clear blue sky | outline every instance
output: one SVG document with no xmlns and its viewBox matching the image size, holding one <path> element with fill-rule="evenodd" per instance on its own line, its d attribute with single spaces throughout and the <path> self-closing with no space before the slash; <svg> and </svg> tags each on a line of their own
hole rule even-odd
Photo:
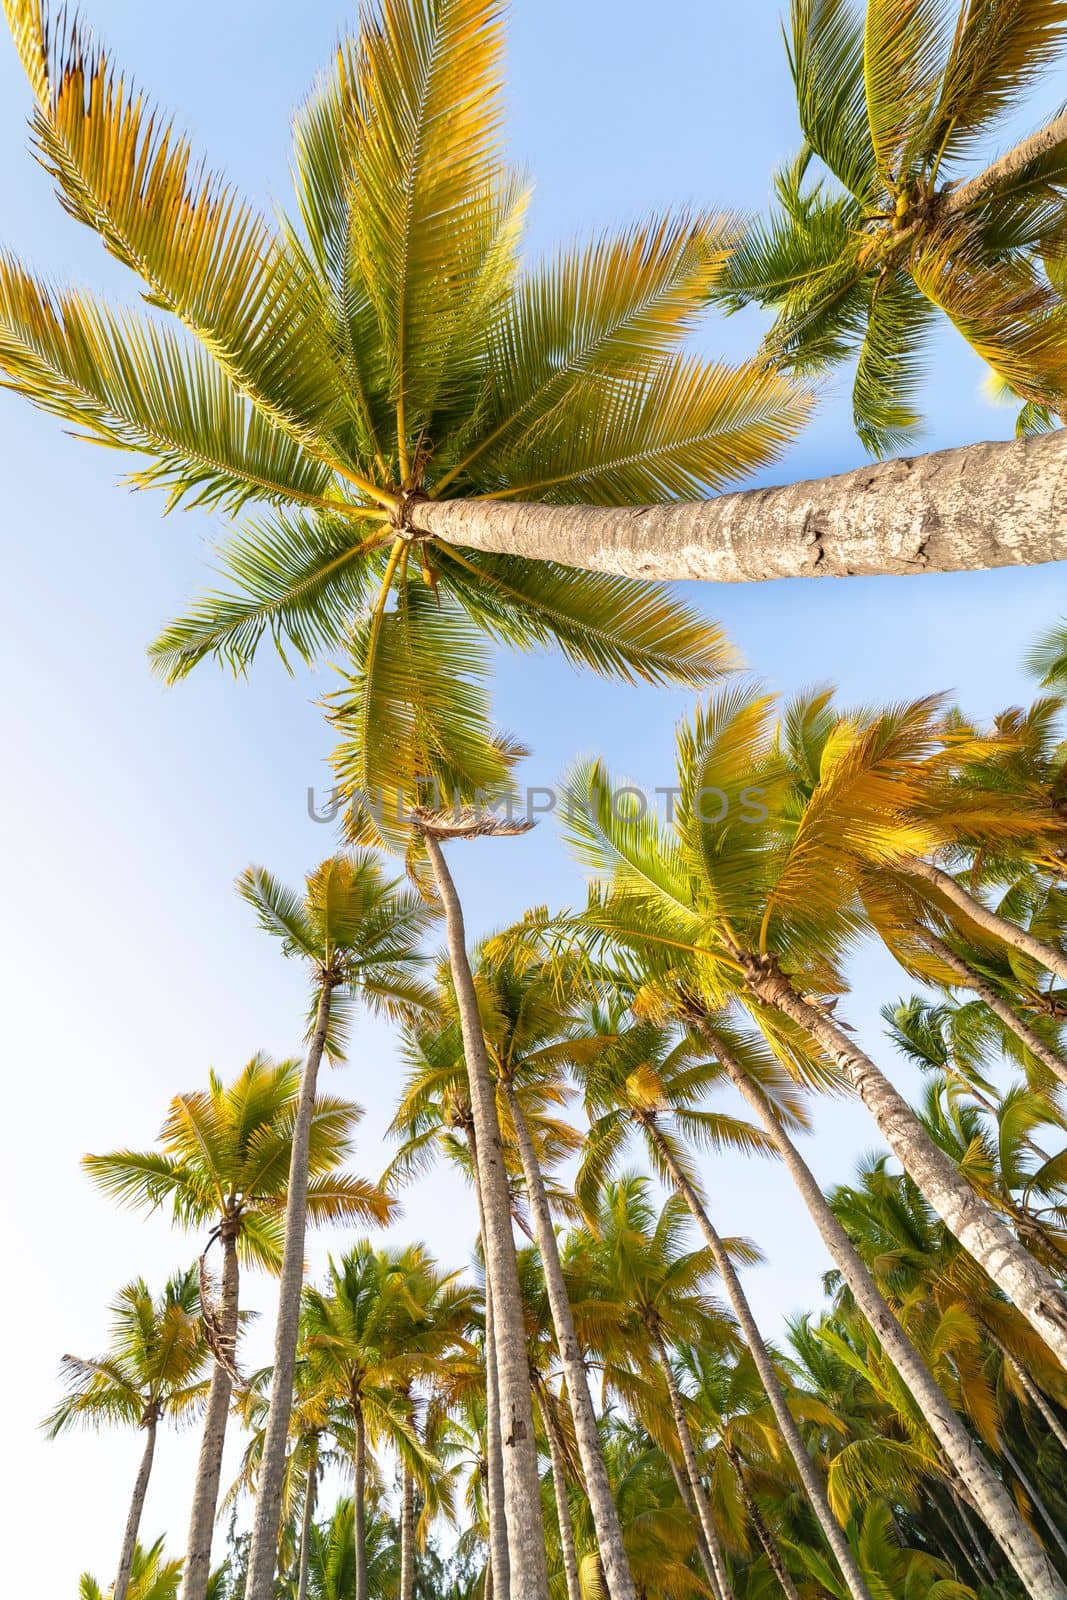
<svg viewBox="0 0 1067 1600">
<path fill-rule="evenodd" d="M 103 1344 L 108 1296 L 135 1273 L 157 1281 L 200 1248 L 173 1236 L 165 1221 L 116 1213 L 88 1187 L 77 1167 L 82 1151 L 149 1144 L 173 1092 L 201 1085 L 210 1064 L 229 1076 L 259 1047 L 282 1055 L 298 1050 L 304 1009 L 301 977 L 253 927 L 230 885 L 251 859 L 295 880 L 331 848 L 330 831 L 307 820 L 306 786 L 323 780 L 328 737 L 313 704 L 326 678 L 290 678 L 266 659 L 250 684 L 236 685 L 207 667 L 180 690 L 161 690 L 145 667 L 145 643 L 203 577 L 212 523 L 195 513 L 162 518 L 160 500 L 117 489 L 120 458 L 75 442 L 17 398 L 0 394 L 0 524 L 6 536 L 0 645 L 4 658 L 4 1031 L 8 1089 L 3 1211 L 10 1310 L 4 1322 L 10 1525 L 6 1570 L 13 1593 L 70 1596 L 84 1566 L 110 1581 L 140 1445 L 131 1436 L 43 1443 L 34 1426 L 56 1397 L 56 1362 L 65 1349 L 89 1355 Z M 513 153 L 538 181 L 530 248 L 687 202 L 755 209 L 765 201 L 771 168 L 796 140 L 775 3 L 715 7 L 695 0 L 517 0 L 510 34 Z M 689 598 L 723 621 L 753 667 L 784 691 L 831 680 L 852 700 L 952 689 L 979 716 L 1028 693 L 1018 665 L 1028 640 L 1065 608 L 1062 567 L 959 576 L 691 589 Z M 96 0 L 91 16 L 124 62 L 219 165 L 266 204 L 287 193 L 288 117 L 353 12 L 335 0 L 289 5 L 191 0 L 176 8 Z M 534 748 L 528 781 L 549 783 L 576 754 L 594 749 L 646 784 L 670 782 L 674 724 L 686 698 L 603 685 L 548 657 L 500 662 L 498 719 Z M 133 283 L 61 212 L 25 146 L 29 95 L 11 47 L 0 40 L 0 239 L 42 270 L 132 296 Z M 707 1175 L 721 1227 L 760 1238 L 769 1261 L 749 1275 L 752 1297 L 767 1326 L 816 1299 L 824 1260 L 783 1180 L 771 1171 L 727 1160 Z M 548 824 L 524 840 L 455 851 L 473 933 L 506 922 L 532 901 L 570 902 L 581 884 Z M 979 366 L 953 337 L 944 338 L 927 387 L 931 447 L 1008 434 L 1012 419 L 981 398 Z M 329 1084 L 367 1106 L 358 1164 L 377 1174 L 396 1075 L 388 1033 L 361 1025 L 348 1065 Z M 473 1228 L 468 1197 L 450 1180 L 431 1178 L 410 1195 L 400 1233 L 423 1237 L 449 1261 L 465 1260 Z M 163 1441 L 143 1527 L 182 1548 L 195 1437 Z M 777 476 L 823 475 L 861 460 L 840 398 L 829 403 Z M 843 1178 L 874 1135 L 855 1107 L 825 1106 L 811 1154 L 823 1179 Z M 906 986 L 885 961 L 862 959 L 848 1013 L 878 1045 L 877 1006 Z M 752 323 L 709 323 L 701 344 L 739 355 L 755 340 Z M 1031 121 L 1067 96 L 1064 80 L 1048 83 Z M 249 1303 L 269 1312 L 273 1288 L 250 1283 Z M 265 1356 L 269 1320 L 252 1337 Z"/>
</svg>

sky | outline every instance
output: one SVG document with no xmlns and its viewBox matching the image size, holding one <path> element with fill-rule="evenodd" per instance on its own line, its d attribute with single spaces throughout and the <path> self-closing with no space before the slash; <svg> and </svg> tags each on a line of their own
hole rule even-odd
<svg viewBox="0 0 1067 1600">
<path fill-rule="evenodd" d="M 206 667 L 178 689 L 162 689 L 146 667 L 145 645 L 204 578 L 216 525 L 198 512 L 163 516 L 161 500 L 121 490 L 117 457 L 73 440 L 15 396 L 0 393 L 0 525 L 5 543 L 0 625 L 6 779 L 0 792 L 7 911 L 0 920 L 7 1114 L 2 1179 L 8 1309 L 0 1400 L 9 1453 L 7 1580 L 13 1592 L 66 1600 L 84 1568 L 110 1582 L 141 1445 L 132 1434 L 44 1441 L 37 1424 L 57 1399 L 60 1354 L 99 1352 L 106 1340 L 109 1299 L 138 1274 L 156 1285 L 201 1248 L 157 1217 L 121 1213 L 93 1191 L 78 1167 L 83 1152 L 150 1145 L 173 1093 L 203 1086 L 210 1066 L 228 1078 L 259 1048 L 281 1057 L 299 1053 L 305 1002 L 304 977 L 257 928 L 231 886 L 238 870 L 257 861 L 294 883 L 334 848 L 333 832 L 308 816 L 308 786 L 325 786 L 329 738 L 316 707 L 330 674 L 289 676 L 267 657 L 246 684 Z M 686 204 L 754 209 L 766 201 L 770 172 L 797 141 L 775 3 L 715 7 L 694 0 L 515 0 L 510 27 L 510 139 L 514 157 L 537 181 L 528 250 Z M 783 693 L 833 681 L 847 701 L 894 699 L 944 689 L 980 718 L 1032 692 L 1019 664 L 1030 639 L 1065 610 L 1062 566 L 964 575 L 687 586 L 689 600 L 722 622 L 752 668 Z M 290 116 L 355 9 L 332 0 L 283 7 L 274 0 L 186 0 L 180 8 L 95 0 L 91 19 L 132 73 L 228 174 L 265 205 L 286 196 Z M 671 783 L 674 729 L 685 695 L 607 685 L 548 657 L 500 658 L 496 717 L 533 749 L 525 780 L 551 784 L 578 754 L 597 753 L 647 787 Z M 133 298 L 133 282 L 59 208 L 27 147 L 28 92 L 13 50 L 0 38 L 0 241 L 40 271 Z M 775 1335 L 789 1314 L 817 1303 L 825 1259 L 783 1176 L 753 1163 L 718 1159 L 705 1175 L 719 1230 L 758 1238 L 767 1261 L 745 1277 L 757 1314 Z M 581 896 L 581 880 L 549 822 L 521 840 L 454 847 L 453 862 L 473 935 L 507 923 L 531 903 L 568 904 Z M 1011 434 L 1012 418 L 983 397 L 980 365 L 951 334 L 939 341 L 926 387 L 929 449 Z M 394 1045 L 383 1025 L 358 1024 L 347 1064 L 325 1083 L 366 1107 L 355 1165 L 375 1177 L 388 1159 L 383 1137 L 398 1079 Z M 474 1228 L 469 1194 L 443 1173 L 408 1192 L 396 1238 L 422 1238 L 450 1265 L 468 1260 Z M 142 1529 L 182 1549 L 196 1435 L 163 1438 Z M 835 393 L 771 478 L 818 476 L 860 463 L 842 392 Z M 908 989 L 903 975 L 873 953 L 858 958 L 847 1013 L 906 1090 L 916 1083 L 880 1036 L 878 1006 Z M 876 1136 L 861 1108 L 822 1104 L 808 1154 L 822 1181 L 844 1180 Z M 740 317 L 701 330 L 700 346 L 737 358 L 751 350 L 758 329 Z M 248 1361 L 268 1358 L 274 1286 L 250 1279 L 245 1303 L 264 1314 L 249 1336 Z M 1047 83 L 1019 132 L 1067 98 L 1065 77 Z M 312 1271 L 344 1241 L 323 1235 L 309 1249 Z"/>
</svg>

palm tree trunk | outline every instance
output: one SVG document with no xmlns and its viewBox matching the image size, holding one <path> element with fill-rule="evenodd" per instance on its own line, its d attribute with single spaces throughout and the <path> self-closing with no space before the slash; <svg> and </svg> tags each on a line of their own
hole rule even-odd
<svg viewBox="0 0 1067 1600">
<path fill-rule="evenodd" d="M 272 1381 L 249 1558 L 246 1600 L 272 1600 L 291 1408 L 303 1281 L 309 1148 L 318 1072 L 328 1032 L 332 984 L 321 982 L 315 1022 L 304 1067 L 293 1134 L 286 1207 L 283 1258 L 280 1277 Z"/>
<path fill-rule="evenodd" d="M 366 1536 L 366 1430 L 362 1409 L 357 1403 L 354 1408 L 354 1423 L 355 1441 L 354 1464 L 353 1518 L 355 1551 L 356 1600 L 369 1600 Z"/>
<path fill-rule="evenodd" d="M 993 190 L 1021 172 L 1032 162 L 1067 142 L 1067 112 L 1062 112 L 1045 126 L 1017 144 L 976 176 L 948 191 L 941 206 L 941 215 L 950 217 L 978 204 Z"/>
<path fill-rule="evenodd" d="M 704 1034 L 713 1051 L 775 1145 L 827 1249 L 861 1311 L 940 1444 L 951 1467 L 970 1493 L 984 1522 L 1012 1564 L 1030 1596 L 1053 1596 L 1067 1600 L 1067 1596 L 1039 1541 L 1034 1536 L 1006 1490 L 944 1394 L 930 1370 L 896 1318 L 804 1160 L 776 1118 L 762 1090 L 752 1081 L 732 1054 L 713 1034 Z"/>
<path fill-rule="evenodd" d="M 1048 1528 L 1062 1555 L 1067 1557 L 1067 1543 L 1055 1519 L 1040 1494 L 1002 1436 L 998 1441 L 1000 1452 L 1017 1478 L 1036 1511 Z"/>
<path fill-rule="evenodd" d="M 538 1251 L 541 1258 L 556 1341 L 574 1422 L 576 1440 L 596 1535 L 611 1600 L 636 1600 L 619 1518 L 604 1458 L 582 1350 L 577 1335 L 540 1163 L 518 1095 L 511 1081 L 505 1078 L 501 1087 L 514 1125 Z"/>
<path fill-rule="evenodd" d="M 502 1431 L 504 1492 L 512 1590 L 523 1600 L 548 1600 L 547 1571 L 523 1309 L 511 1215 L 511 1203 L 492 1081 L 474 983 L 466 950 L 462 907 L 439 842 L 428 833 L 423 836 L 445 912 L 451 972 L 457 1001 L 467 1067 L 484 1213 L 486 1267 L 492 1295 Z M 250 1600 L 270 1600 L 267 1595 Z"/>
<path fill-rule="evenodd" d="M 908 877 L 917 878 L 938 891 L 940 895 L 958 909 L 976 926 L 991 934 L 1007 946 L 1029 957 L 1067 982 L 1067 956 L 1021 927 L 1000 916 L 961 886 L 956 879 L 933 864 L 917 857 L 909 857 L 899 864 Z"/>
<path fill-rule="evenodd" d="M 182 1584 L 182 1600 L 206 1600 L 211 1568 L 211 1551 L 233 1382 L 232 1373 L 239 1322 L 239 1267 L 236 1233 L 225 1223 L 219 1235 L 223 1253 L 223 1263 L 219 1312 L 219 1331 L 222 1359 L 216 1354 L 205 1414 L 192 1503 Z"/>
<path fill-rule="evenodd" d="M 487 1554 L 482 1590 L 482 1600 L 495 1600 L 494 1587 L 492 1554 L 490 1550 Z"/>
<path fill-rule="evenodd" d="M 787 1600 L 800 1600 L 796 1586 L 786 1567 L 779 1548 L 757 1504 L 745 1477 L 741 1458 L 737 1451 L 724 1442 L 724 1448 L 734 1470 L 742 1500 L 748 1517 L 756 1533 L 760 1544 Z"/>
<path fill-rule="evenodd" d="M 752 993 L 802 1027 L 836 1064 L 863 1101 L 889 1145 L 929 1205 L 993 1281 L 1009 1297 L 1067 1369 L 1067 1297 L 998 1216 L 979 1197 L 948 1156 L 937 1146 L 915 1113 L 875 1064 L 826 1013 L 803 998 L 783 975 L 754 959 L 745 974 Z"/>
<path fill-rule="evenodd" d="M 1067 1086 L 1067 1064 L 987 982 L 941 940 L 931 933 L 924 933 L 924 939 L 928 946 L 955 975 L 961 985 L 973 992 L 1030 1054 L 1036 1058 L 1061 1083 Z"/>
<path fill-rule="evenodd" d="M 310 1550 L 317 1491 L 318 1461 L 318 1447 L 316 1442 L 309 1466 L 302 1515 L 299 1559 L 297 1600 L 307 1600 L 310 1562 Z"/>
<path fill-rule="evenodd" d="M 664 1454 L 675 1481 L 681 1501 L 692 1520 L 699 1555 L 713 1600 L 722 1600 L 716 1575 L 716 1570 L 704 1533 L 696 1501 L 692 1492 L 687 1474 L 683 1472 L 671 1454 Z"/>
<path fill-rule="evenodd" d="M 542 1396 L 540 1407 L 549 1450 L 566 1587 L 567 1600 L 582 1600 L 579 1573 L 574 1538 L 574 1532 L 568 1496 L 566 1474 L 558 1422 L 552 1411 L 552 1395 L 546 1391 Z"/>
<path fill-rule="evenodd" d="M 645 1124 L 677 1191 L 683 1198 L 707 1243 L 752 1356 L 778 1425 L 813 1510 L 854 1600 L 871 1600 L 866 1583 L 842 1529 L 831 1511 L 824 1488 L 787 1404 L 770 1356 L 729 1255 L 693 1187 L 680 1167 L 669 1144 L 652 1121 Z"/>
<path fill-rule="evenodd" d="M 141 1519 L 152 1468 L 156 1442 L 157 1420 L 152 1416 L 145 1425 L 146 1441 L 130 1505 L 120 1556 L 118 1571 L 111 1600 L 126 1600 L 137 1543 Z"/>
<path fill-rule="evenodd" d="M 1041 1416 L 1050 1432 L 1063 1449 L 1067 1452 L 1067 1432 L 1062 1421 L 1036 1384 L 1032 1381 L 1023 1363 L 1015 1358 L 995 1333 L 984 1327 L 985 1334 L 1000 1351 L 1004 1360 L 1011 1365 L 1027 1398 Z"/>
<path fill-rule="evenodd" d="M 401 1534 L 401 1563 L 399 1600 L 413 1600 L 415 1575 L 415 1506 L 414 1477 L 406 1466 L 402 1469 Z"/>
<path fill-rule="evenodd" d="M 711 1567 L 713 1586 L 720 1600 L 734 1600 L 726 1568 L 725 1559 L 715 1526 L 710 1505 L 703 1489 L 692 1436 L 685 1412 L 683 1399 L 662 1337 L 657 1330 L 653 1336 L 656 1349 L 667 1386 L 673 1419 L 681 1448 L 685 1470 Z"/>
<path fill-rule="evenodd" d="M 1067 497 L 1067 438 L 1057 431 L 1038 439 L 976 445 L 872 465 L 818 480 L 719 495 L 711 501 L 636 507 L 605 507 L 453 500 L 420 500 L 411 505 L 410 528 L 460 546 L 634 577 L 742 582 L 786 577 L 897 574 L 976 569 L 1059 560 L 1067 554 L 1063 510 Z"/>
<path fill-rule="evenodd" d="M 495 1325 L 491 1287 L 486 1272 L 485 1289 L 486 1438 L 487 1510 L 489 1537 L 489 1570 L 499 1600 L 510 1600 L 510 1575 L 504 1495 L 501 1418 L 497 1372 Z M 474 1166 L 473 1177 L 479 1221 L 479 1232 L 484 1258 L 486 1253 L 484 1208 L 478 1172 L 476 1135 L 472 1128 L 467 1133 Z"/>
</svg>

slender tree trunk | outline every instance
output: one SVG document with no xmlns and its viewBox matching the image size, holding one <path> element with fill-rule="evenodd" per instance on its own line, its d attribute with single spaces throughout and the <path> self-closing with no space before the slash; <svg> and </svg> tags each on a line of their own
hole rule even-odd
<svg viewBox="0 0 1067 1600">
<path fill-rule="evenodd" d="M 668 1390 L 673 1418 L 682 1452 L 684 1467 L 709 1558 L 714 1587 L 720 1600 L 733 1600 L 733 1594 L 727 1573 L 723 1551 L 714 1522 L 710 1504 L 703 1488 L 692 1435 L 685 1412 L 683 1398 L 662 1336 L 656 1331 L 653 1338 Z"/>
<path fill-rule="evenodd" d="M 491 1287 L 486 1270 L 485 1291 L 486 1432 L 487 1510 L 489 1538 L 489 1560 L 486 1573 L 491 1573 L 498 1600 L 510 1600 L 510 1576 L 504 1491 L 501 1418 L 497 1369 L 495 1328 Z M 479 1231 L 484 1259 L 486 1254 L 484 1206 L 478 1174 L 477 1141 L 474 1131 L 470 1128 L 468 1135 L 474 1166 L 473 1178 L 479 1221 Z"/>
<path fill-rule="evenodd" d="M 973 1497 L 983 1521 L 1008 1558 L 1031 1597 L 1067 1599 L 1067 1592 L 1001 1481 L 950 1404 L 927 1365 L 896 1318 L 805 1161 L 775 1117 L 764 1092 L 751 1081 L 735 1057 L 711 1034 L 707 1034 L 709 1045 L 775 1145 L 831 1257 L 880 1344 L 907 1387 L 955 1473 Z"/>
<path fill-rule="evenodd" d="M 354 1407 L 355 1450 L 354 1455 L 354 1488 L 353 1495 L 356 1593 L 355 1600 L 369 1600 L 366 1536 L 366 1429 L 362 1409 L 357 1402 Z"/>
<path fill-rule="evenodd" d="M 582 1349 L 577 1336 L 540 1163 L 518 1095 L 510 1080 L 503 1080 L 503 1090 L 515 1129 L 538 1250 L 542 1261 L 556 1341 L 574 1422 L 576 1440 L 596 1535 L 611 1600 L 636 1600 L 622 1531 L 605 1462 Z"/>
<path fill-rule="evenodd" d="M 979 204 L 996 188 L 1024 170 L 1031 162 L 1067 143 L 1067 112 L 1062 112 L 1045 126 L 1016 145 L 976 176 L 947 191 L 941 209 L 941 215 L 950 217 Z"/>
<path fill-rule="evenodd" d="M 137 1543 L 141 1519 L 152 1468 L 156 1443 L 157 1419 L 151 1418 L 145 1425 L 146 1441 L 131 1501 L 121 1549 L 118 1570 L 111 1600 L 126 1600 Z"/>
<path fill-rule="evenodd" d="M 491 1550 L 487 1555 L 482 1588 L 482 1600 L 495 1600 L 494 1589 L 492 1555 Z"/>
<path fill-rule="evenodd" d="M 249 1560 L 246 1600 L 273 1600 L 274 1582 L 303 1282 L 309 1147 L 318 1073 L 328 1031 L 332 986 L 323 980 L 320 990 L 315 1023 L 303 1071 L 293 1136 L 286 1205 L 285 1230 L 274 1346 L 274 1362 Z"/>
<path fill-rule="evenodd" d="M 484 1214 L 486 1267 L 492 1295 L 502 1433 L 505 1506 L 509 1548 L 511 1590 L 522 1600 L 548 1600 L 547 1571 L 523 1309 L 511 1215 L 510 1193 L 491 1077 L 476 992 L 466 950 L 462 907 L 439 842 L 429 834 L 423 835 L 445 912 L 451 971 L 456 994 L 468 1074 Z"/>
<path fill-rule="evenodd" d="M 898 865 L 908 877 L 919 879 L 934 889 L 967 917 L 972 924 L 991 934 L 1007 946 L 1029 957 L 1062 980 L 1067 981 L 1067 956 L 1021 927 L 1000 916 L 961 886 L 956 879 L 935 865 L 916 857 L 909 857 Z"/>
<path fill-rule="evenodd" d="M 733 1467 L 746 1513 L 787 1600 L 800 1600 L 796 1586 L 786 1567 L 779 1548 L 757 1504 L 745 1477 L 741 1458 L 734 1448 L 724 1443 L 724 1448 Z"/>
<path fill-rule="evenodd" d="M 671 1454 L 665 1455 L 676 1484 L 680 1498 L 692 1520 L 697 1548 L 713 1600 L 722 1600 L 716 1575 L 716 1570 L 705 1536 L 696 1501 L 692 1492 L 687 1475 L 678 1465 Z"/>
<path fill-rule="evenodd" d="M 827 1014 L 804 999 L 783 975 L 753 959 L 747 975 L 752 993 L 802 1027 L 837 1065 L 864 1102 L 889 1145 L 932 1209 L 994 1282 L 1009 1297 L 1067 1369 L 1067 1298 L 1001 1219 L 979 1197 L 948 1156 L 936 1144 L 909 1105 L 874 1063 Z"/>
<path fill-rule="evenodd" d="M 604 507 L 455 500 L 417 500 L 410 508 L 411 529 L 458 546 L 635 577 L 739 582 L 802 576 L 841 576 L 967 570 L 1059 560 L 1067 556 L 1067 436 L 1056 431 L 1037 439 L 975 445 L 877 464 L 822 479 L 721 495 L 710 501 L 636 507 Z"/>
<path fill-rule="evenodd" d="M 225 1223 L 220 1231 L 223 1261 L 219 1314 L 219 1330 L 224 1360 L 215 1359 L 205 1414 L 192 1503 L 182 1584 L 182 1600 L 205 1600 L 211 1571 L 211 1551 L 233 1382 L 231 1372 L 235 1356 L 239 1317 L 239 1268 L 236 1233 Z"/>
<path fill-rule="evenodd" d="M 1054 1517 L 1020 1463 L 1002 1436 L 998 1441 L 1000 1452 L 1017 1478 L 1036 1511 L 1049 1530 L 1062 1555 L 1067 1557 L 1067 1543 Z"/>
<path fill-rule="evenodd" d="M 1064 1450 L 1067 1451 L 1067 1432 L 1062 1421 L 1036 1384 L 1031 1379 L 1022 1362 L 1016 1359 L 997 1336 L 985 1328 L 985 1333 L 1001 1352 L 1002 1356 L 1011 1366 L 1016 1374 L 1024 1394 L 1041 1416 L 1050 1432 Z"/>
<path fill-rule="evenodd" d="M 954 974 L 961 985 L 973 992 L 1030 1054 L 1042 1064 L 1060 1083 L 1067 1085 L 1067 1064 L 987 982 L 941 940 L 932 934 L 923 934 L 929 947 Z"/>
<path fill-rule="evenodd" d="M 413 1600 L 415 1575 L 415 1489 L 413 1475 L 406 1466 L 402 1470 L 401 1532 L 401 1564 L 399 1600 Z"/>
<path fill-rule="evenodd" d="M 558 1422 L 552 1410 L 552 1397 L 546 1387 L 541 1399 L 541 1410 L 549 1451 L 567 1595 L 568 1600 L 582 1600 L 578 1565 L 574 1539 L 574 1531 L 568 1496 L 566 1472 Z"/>
<path fill-rule="evenodd" d="M 298 1585 L 297 1600 L 307 1600 L 310 1560 L 310 1549 L 317 1493 L 318 1461 L 317 1440 L 309 1467 L 302 1514 L 298 1574 Z"/>
<path fill-rule="evenodd" d="M 677 1191 L 685 1200 L 709 1248 L 752 1356 L 784 1441 L 790 1453 L 809 1501 L 854 1600 L 871 1600 L 868 1588 L 843 1531 L 830 1508 L 823 1485 L 786 1401 L 769 1353 L 728 1253 L 693 1187 L 680 1167 L 669 1144 L 652 1121 L 646 1126 Z"/>
</svg>

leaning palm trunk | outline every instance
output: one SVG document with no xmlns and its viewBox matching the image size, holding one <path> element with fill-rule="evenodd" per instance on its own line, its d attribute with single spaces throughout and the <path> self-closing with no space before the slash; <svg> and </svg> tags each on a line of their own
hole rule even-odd
<svg viewBox="0 0 1067 1600">
<path fill-rule="evenodd" d="M 126 1600 L 144 1505 L 153 1463 L 158 1417 L 150 1412 L 145 1419 L 146 1442 L 134 1488 L 125 1529 L 118 1570 L 111 1600 Z"/>
<path fill-rule="evenodd" d="M 682 1395 L 664 1342 L 657 1329 L 652 1335 L 667 1386 L 672 1414 L 684 1464 L 684 1474 L 694 1505 L 711 1569 L 709 1575 L 718 1600 L 734 1600 L 723 1552 L 714 1523 L 711 1507 L 702 1484 L 692 1435 L 686 1415 Z"/>
<path fill-rule="evenodd" d="M 899 864 L 907 876 L 919 879 L 934 889 L 968 918 L 971 923 L 994 936 L 1007 946 L 1029 957 L 1062 980 L 1067 981 L 1067 956 L 1018 925 L 1002 917 L 965 889 L 952 876 L 933 864 L 916 857 L 910 857 Z"/>
<path fill-rule="evenodd" d="M 997 1440 L 1000 1452 L 1022 1487 L 1035 1510 L 1048 1529 L 1063 1556 L 1067 1558 L 1067 1544 L 1057 1522 L 1032 1481 L 1002 1436 Z"/>
<path fill-rule="evenodd" d="M 273 1600 L 277 1552 L 303 1280 L 309 1148 L 318 1074 L 329 1026 L 332 986 L 325 978 L 321 985 L 315 1023 L 304 1068 L 294 1126 L 286 1207 L 284 1246 L 280 1278 L 271 1393 L 260 1468 L 259 1488 L 253 1525 L 247 1585 L 247 1600 Z"/>
<path fill-rule="evenodd" d="M 310 1550 L 316 1501 L 318 1469 L 318 1448 L 316 1440 L 308 1470 L 302 1514 L 298 1574 L 297 1600 L 307 1600 L 310 1566 Z"/>
<path fill-rule="evenodd" d="M 688 1477 L 671 1454 L 667 1452 L 666 1458 L 676 1485 L 680 1499 L 692 1521 L 698 1553 L 707 1581 L 710 1594 L 717 1600 L 720 1594 L 716 1571 L 698 1512 L 697 1502 L 693 1495 Z M 719 1550 L 719 1566 L 723 1568 L 722 1554 Z"/>
<path fill-rule="evenodd" d="M 462 907 L 439 842 L 430 834 L 423 835 L 445 913 L 450 964 L 462 1032 L 476 1140 L 476 1156 L 484 1210 L 486 1271 L 492 1295 L 503 1450 L 503 1473 L 511 1589 L 522 1600 L 548 1600 L 547 1573 L 536 1442 L 534 1436 L 524 1318 L 511 1216 L 511 1203 L 492 1082 L 476 992 L 466 950 Z"/>
<path fill-rule="evenodd" d="M 743 1463 L 738 1452 L 724 1441 L 724 1448 L 733 1468 L 746 1514 L 754 1529 L 760 1544 L 787 1600 L 801 1600 L 795 1584 L 785 1565 L 781 1552 L 757 1504 L 744 1474 Z"/>
<path fill-rule="evenodd" d="M 1067 1296 L 1021 1244 L 1004 1221 L 983 1202 L 950 1159 L 935 1143 L 915 1113 L 875 1064 L 823 1010 L 804 999 L 771 962 L 750 958 L 745 969 L 749 988 L 756 997 L 800 1026 L 818 1043 L 860 1096 L 897 1158 L 933 1210 L 998 1287 L 1009 1297 L 1067 1370 Z"/>
<path fill-rule="evenodd" d="M 553 1401 L 546 1384 L 541 1400 L 541 1414 L 548 1443 L 567 1596 L 567 1600 L 583 1600 L 568 1493 L 566 1471 L 558 1420 L 553 1412 Z"/>
<path fill-rule="evenodd" d="M 539 1159 L 514 1084 L 504 1078 L 502 1086 L 515 1131 L 539 1254 L 542 1263 L 556 1341 L 574 1421 L 576 1440 L 601 1559 L 611 1600 L 636 1600 L 619 1518 L 603 1455 L 583 1354 L 577 1335 Z"/>
<path fill-rule="evenodd" d="M 1005 1362 L 1012 1369 L 1023 1392 L 1042 1418 L 1050 1433 L 1067 1452 L 1067 1432 L 1060 1418 L 1030 1377 L 1023 1364 L 1014 1357 L 995 1333 L 984 1326 L 984 1334 L 999 1349 Z"/>
<path fill-rule="evenodd" d="M 399 1600 L 413 1600 L 415 1573 L 415 1504 L 414 1479 L 410 1470 L 405 1466 L 402 1470 L 401 1529 L 401 1570 L 400 1575 Z"/>
<path fill-rule="evenodd" d="M 683 1197 L 708 1246 L 748 1346 L 781 1433 L 809 1501 L 854 1600 L 871 1600 L 868 1588 L 843 1531 L 830 1509 L 824 1488 L 785 1399 L 769 1353 L 729 1255 L 698 1196 L 653 1120 L 645 1124 L 678 1193 Z"/>
<path fill-rule="evenodd" d="M 510 1600 L 510 1575 L 504 1495 L 501 1421 L 492 1292 L 486 1272 L 484 1297 L 485 1319 L 486 1431 L 486 1463 L 488 1548 L 486 1582 L 495 1588 L 497 1600 Z M 473 1179 L 479 1222 L 479 1233 L 484 1259 L 486 1255 L 484 1207 L 478 1173 L 476 1136 L 472 1128 L 468 1133 L 474 1168 Z"/>
<path fill-rule="evenodd" d="M 182 1600 L 206 1600 L 211 1568 L 211 1550 L 233 1381 L 233 1369 L 239 1320 L 239 1267 L 236 1238 L 231 1224 L 224 1224 L 219 1234 L 223 1252 L 223 1265 L 217 1334 L 220 1348 L 215 1351 L 215 1360 L 205 1415 L 192 1504 L 182 1587 Z"/>
<path fill-rule="evenodd" d="M 361 1406 L 357 1403 L 354 1407 L 355 1450 L 354 1457 L 353 1522 L 355 1554 L 355 1600 L 369 1600 L 366 1534 L 366 1428 Z"/>
<path fill-rule="evenodd" d="M 1067 1600 L 1067 1592 L 1035 1536 L 941 1389 L 925 1361 L 902 1328 L 805 1161 L 779 1123 L 759 1085 L 753 1083 L 731 1052 L 715 1036 L 709 1036 L 709 1045 L 775 1145 L 829 1253 L 882 1348 L 907 1387 L 955 1473 L 969 1492 L 982 1518 L 1034 1600 Z"/>
<path fill-rule="evenodd" d="M 1067 1085 L 1067 1062 L 1052 1049 L 980 975 L 941 940 L 932 934 L 925 934 L 924 938 L 927 945 L 954 974 L 960 984 L 973 992 L 1030 1054 L 1044 1066 L 1060 1083 Z"/>
</svg>

